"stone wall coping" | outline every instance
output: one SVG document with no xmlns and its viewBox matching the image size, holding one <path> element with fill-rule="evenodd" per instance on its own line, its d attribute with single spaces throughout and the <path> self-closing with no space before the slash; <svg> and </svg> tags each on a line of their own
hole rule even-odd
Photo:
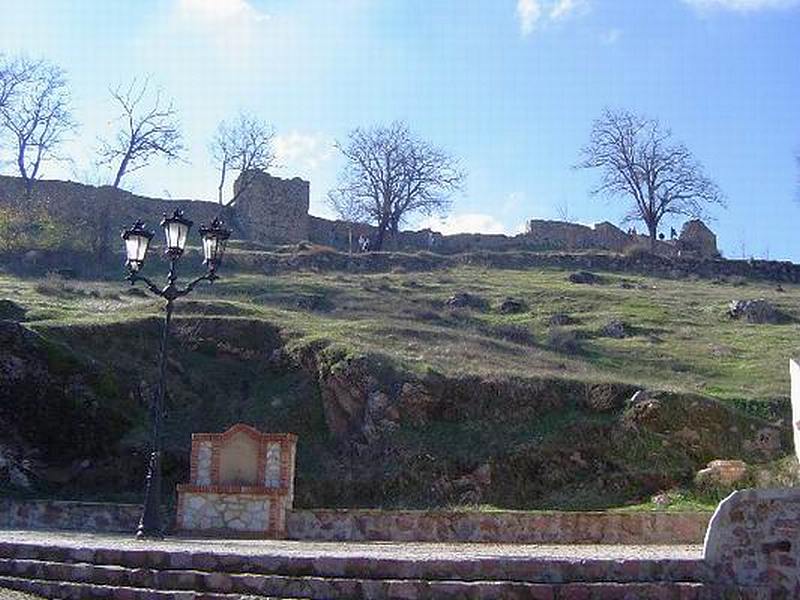
<svg viewBox="0 0 800 600">
<path fill-rule="evenodd" d="M 234 485 L 205 485 L 183 484 L 177 484 L 177 492 L 204 494 L 245 494 L 263 496 L 274 498 L 284 498 L 288 493 L 288 488 L 284 487 L 269 488 L 262 486 Z"/>
<path fill-rule="evenodd" d="M 6 498 L 0 498 L 0 502 L 14 503 L 16 505 L 25 505 L 46 504 L 59 506 L 63 505 L 70 506 L 103 507 L 126 508 L 137 508 L 141 509 L 142 505 L 138 503 L 129 503 L 79 500 L 70 500 L 39 498 L 20 498 L 8 497 Z"/>
<path fill-rule="evenodd" d="M 546 510 L 508 510 L 478 511 L 435 509 L 405 509 L 393 510 L 362 508 L 299 508 L 291 511 L 295 513 L 302 513 L 354 515 L 362 514 L 392 516 L 410 515 L 421 516 L 429 515 L 433 516 L 472 517 L 480 516 L 490 518 L 494 516 L 502 517 L 515 516 L 525 517 L 529 516 L 566 515 L 572 516 L 640 518 L 644 515 L 675 517 L 712 514 L 714 510 L 695 510 L 673 511 L 656 510 L 634 511 L 618 511 L 600 510 L 590 511 Z"/>
</svg>

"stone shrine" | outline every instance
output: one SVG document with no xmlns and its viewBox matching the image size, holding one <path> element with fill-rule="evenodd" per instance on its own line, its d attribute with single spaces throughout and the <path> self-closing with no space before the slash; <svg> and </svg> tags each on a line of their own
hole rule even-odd
<svg viewBox="0 0 800 600">
<path fill-rule="evenodd" d="M 295 458 L 297 436 L 286 433 L 263 433 L 250 426 L 239 423 L 222 433 L 196 433 L 192 435 L 190 483 L 177 485 L 177 529 L 184 532 L 278 538 L 286 537 L 286 514 L 293 506 Z"/>
</svg>

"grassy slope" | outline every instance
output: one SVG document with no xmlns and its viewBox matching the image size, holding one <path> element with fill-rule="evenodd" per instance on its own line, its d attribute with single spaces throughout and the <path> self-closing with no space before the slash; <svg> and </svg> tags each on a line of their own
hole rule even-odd
<svg viewBox="0 0 800 600">
<path fill-rule="evenodd" d="M 578 285 L 567 282 L 568 273 L 556 270 L 516 271 L 463 267 L 442 272 L 363 275 L 340 273 L 293 273 L 276 276 L 228 274 L 212 288 L 204 287 L 178 307 L 178 314 L 214 314 L 263 319 L 279 326 L 295 345 L 323 338 L 359 353 L 385 354 L 404 367 L 421 373 L 430 368 L 445 373 L 536 375 L 543 374 L 582 379 L 618 381 L 679 391 L 693 391 L 723 399 L 768 399 L 788 396 L 787 359 L 796 353 L 799 324 L 755 325 L 731 321 L 724 312 L 731 299 L 765 297 L 790 315 L 800 316 L 800 299 L 793 285 L 778 293 L 772 284 L 759 282 L 715 283 L 704 281 L 678 281 L 606 274 L 604 285 Z M 131 295 L 123 282 L 63 282 L 56 280 L 23 280 L 0 275 L 0 296 L 15 299 L 30 308 L 29 318 L 34 329 L 51 326 L 127 321 L 158 313 L 158 301 Z M 581 350 L 570 355 L 553 350 L 548 342 L 548 318 L 559 311 L 576 318 L 575 324 L 564 327 L 577 333 Z M 442 301 L 457 290 L 477 294 L 489 303 L 485 310 L 449 311 Z M 631 325 L 633 336 L 619 340 L 598 336 L 599 329 L 613 317 Z M 496 306 L 508 295 L 526 301 L 529 310 L 517 315 L 501 315 Z M 319 304 L 317 309 L 298 308 L 298 302 Z M 623 280 L 633 283 L 633 290 L 619 286 Z"/>
<path fill-rule="evenodd" d="M 173 375 L 172 389 L 182 400 L 170 417 L 171 438 L 182 440 L 174 455 L 186 458 L 182 444 L 195 427 L 216 431 L 236 416 L 280 430 L 287 423 L 302 436 L 298 490 L 309 498 L 308 504 L 341 502 L 374 506 L 400 496 L 416 506 L 415 499 L 441 470 L 466 469 L 509 448 L 557 440 L 572 431 L 605 431 L 607 417 L 571 413 L 533 414 L 512 425 L 506 418 L 432 423 L 423 429 L 403 428 L 391 440 L 408 455 L 384 473 L 385 490 L 341 499 L 319 475 L 331 470 L 333 460 L 316 392 L 301 375 L 269 373 L 214 347 L 204 351 L 203 337 L 214 338 L 214 324 L 206 319 L 208 329 L 195 336 L 196 315 L 248 321 L 226 331 L 235 346 L 258 351 L 274 324 L 291 347 L 326 340 L 354 354 L 380 354 L 402 368 L 422 374 L 431 369 L 447 374 L 550 376 L 597 381 L 618 381 L 677 391 L 698 392 L 726 400 L 760 401 L 788 395 L 787 357 L 795 355 L 798 324 L 753 325 L 729 320 L 724 310 L 731 299 L 765 297 L 790 315 L 800 316 L 796 286 L 779 293 L 768 283 L 685 281 L 605 274 L 603 285 L 578 285 L 567 282 L 568 272 L 556 270 L 519 271 L 461 267 L 446 272 L 371 274 L 301 272 L 270 276 L 227 272 L 215 287 L 200 287 L 192 297 L 180 300 L 174 350 L 179 377 Z M 72 351 L 106 359 L 118 356 L 117 376 L 150 378 L 155 368 L 155 321 L 148 321 L 146 335 L 135 337 L 141 319 L 158 315 L 161 303 L 135 292 L 123 281 L 73 282 L 54 278 L 24 279 L 0 274 L 0 294 L 28 307 L 29 327 L 64 340 L 65 331 Z M 560 493 L 542 500 L 541 507 L 611 506 L 618 498 L 600 498 L 593 487 L 582 490 L 556 481 L 552 485 Z M 638 451 L 649 470 L 658 470 L 651 457 L 657 455 L 667 463 L 663 470 L 683 468 L 647 436 L 606 449 L 612 461 Z M 580 350 L 569 355 L 552 349 L 548 340 L 550 315 L 560 312 L 568 313 L 576 322 L 564 328 L 578 334 Z M 486 308 L 450 311 L 442 303 L 449 295 L 465 290 L 486 300 Z M 620 318 L 632 328 L 633 337 L 617 340 L 598 336 L 598 330 L 612 318 Z M 427 479 L 403 482 L 407 474 L 419 471 L 416 455 L 439 457 Z M 527 311 L 503 316 L 496 307 L 508 295 L 526 301 Z M 525 451 L 513 471 L 558 472 L 562 466 L 531 464 Z M 140 424 L 127 434 L 122 445 L 137 448 L 146 442 L 146 431 Z M 136 489 L 141 473 L 130 473 L 118 486 Z M 166 465 L 176 481 L 182 480 L 186 464 Z M 98 481 L 107 482 L 114 465 L 96 475 Z M 266 322 L 262 332 L 249 325 L 253 319 Z M 366 490 L 374 487 L 374 478 L 359 483 Z M 146 363 L 150 374 L 136 372 Z M 101 326 L 124 325 L 108 331 Z M 246 379 L 252 388 L 239 388 Z"/>
</svg>

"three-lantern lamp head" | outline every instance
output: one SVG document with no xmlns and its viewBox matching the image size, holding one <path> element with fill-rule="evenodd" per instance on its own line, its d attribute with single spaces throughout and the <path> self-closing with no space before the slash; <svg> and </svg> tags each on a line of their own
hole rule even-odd
<svg viewBox="0 0 800 600">
<path fill-rule="evenodd" d="M 212 278 L 221 263 L 231 231 L 225 228 L 221 220 L 215 217 L 210 226 L 200 226 L 200 232 L 204 256 L 204 262 Z M 149 246 L 154 236 L 153 232 L 146 229 L 144 224 L 140 219 L 131 227 L 122 232 L 126 253 L 126 264 L 131 274 L 137 273 L 143 266 Z M 171 216 L 165 215 L 161 223 L 165 236 L 165 253 L 173 260 L 178 259 L 184 252 L 192 222 L 184 217 L 181 209 L 176 209 Z"/>
</svg>

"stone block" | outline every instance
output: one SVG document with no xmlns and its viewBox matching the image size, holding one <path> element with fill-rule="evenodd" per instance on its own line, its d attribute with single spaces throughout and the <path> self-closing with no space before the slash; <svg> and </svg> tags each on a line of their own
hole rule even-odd
<svg viewBox="0 0 800 600">
<path fill-rule="evenodd" d="M 799 462 L 800 460 L 800 365 L 794 360 L 790 360 L 791 390 L 792 423 L 795 453 Z"/>
</svg>

